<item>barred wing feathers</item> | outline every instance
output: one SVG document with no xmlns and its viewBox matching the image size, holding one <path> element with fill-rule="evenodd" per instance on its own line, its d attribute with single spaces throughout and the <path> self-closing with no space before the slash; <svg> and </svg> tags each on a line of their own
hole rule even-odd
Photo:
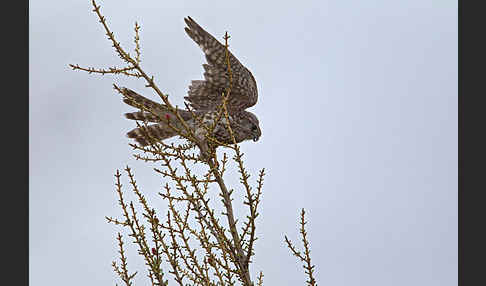
<svg viewBox="0 0 486 286">
<path fill-rule="evenodd" d="M 188 27 L 185 28 L 186 33 L 198 44 L 204 53 L 208 64 L 203 64 L 205 80 L 194 80 L 189 87 L 188 96 L 184 97 L 194 109 L 207 111 L 216 109 L 221 103 L 223 94 L 229 85 L 229 75 L 227 67 L 225 46 L 218 41 L 195 22 L 190 16 L 184 19 Z M 228 99 L 227 108 L 230 113 L 237 113 L 256 104 L 258 97 L 257 86 L 254 78 L 250 71 L 244 66 L 239 61 L 233 54 L 229 53 L 229 58 L 232 75 L 232 88 Z"/>
</svg>

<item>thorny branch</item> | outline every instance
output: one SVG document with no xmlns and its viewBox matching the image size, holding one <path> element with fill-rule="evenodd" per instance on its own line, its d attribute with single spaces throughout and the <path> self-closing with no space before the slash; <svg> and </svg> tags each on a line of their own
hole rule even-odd
<svg viewBox="0 0 486 286">
<path fill-rule="evenodd" d="M 238 221 L 234 215 L 231 195 L 234 190 L 229 190 L 223 178 L 228 165 L 228 159 L 226 152 L 218 162 L 215 150 L 210 150 L 209 158 L 200 158 L 193 153 L 194 147 L 205 148 L 179 114 L 178 107 L 174 107 L 156 84 L 153 76 L 149 76 L 141 67 L 140 30 L 139 24 L 135 22 L 135 58 L 120 45 L 111 31 L 95 0 L 92 0 L 93 10 L 103 27 L 108 38 L 118 55 L 127 66 L 121 68 L 113 67 L 106 69 L 86 68 L 78 65 L 70 64 L 71 69 L 100 74 L 117 74 L 144 79 L 147 87 L 151 88 L 162 100 L 168 111 L 175 115 L 182 129 L 167 121 L 169 126 L 187 142 L 183 144 L 168 144 L 159 142 L 143 147 L 131 144 L 134 150 L 144 153 L 134 155 L 137 159 L 161 164 L 163 168 L 153 168 L 156 172 L 169 179 L 174 184 L 175 190 L 167 183 L 161 197 L 168 202 L 168 210 L 165 223 L 160 222 L 154 209 L 150 208 L 147 201 L 139 190 L 130 167 L 126 168 L 130 184 L 143 210 L 142 214 L 152 234 L 151 242 L 147 237 L 146 227 L 143 221 L 139 219 L 134 203 L 125 201 L 120 180 L 121 172 L 116 172 L 116 188 L 124 219 L 106 218 L 109 222 L 128 228 L 133 241 L 138 247 L 139 254 L 143 256 L 148 267 L 148 276 L 153 285 L 168 285 L 163 272 L 165 262 L 170 268 L 169 272 L 178 285 L 185 285 L 185 279 L 196 285 L 235 285 L 235 276 L 244 285 L 253 285 L 249 270 L 250 258 L 253 254 L 253 246 L 256 239 L 255 230 L 255 220 L 258 215 L 257 209 L 262 191 L 264 169 L 260 172 L 256 194 L 249 185 L 249 175 L 243 165 L 241 153 L 229 124 L 226 101 L 231 91 L 232 77 L 228 48 L 229 34 L 225 34 L 226 59 L 228 68 L 230 84 L 223 96 L 218 119 L 225 117 L 234 144 L 224 146 L 235 152 L 233 159 L 237 164 L 246 193 L 245 203 L 249 208 L 249 214 L 240 234 L 237 228 Z M 226 225 L 221 222 L 217 215 L 209 195 L 210 186 L 215 183 L 218 185 L 225 211 Z M 128 275 L 122 242 L 120 234 L 119 241 L 122 268 L 114 264 L 115 270 L 127 285 L 131 285 L 132 276 Z M 192 169 L 192 164 L 205 163 L 209 168 L 205 174 L 198 176 Z M 141 111 L 148 112 L 162 120 L 166 120 L 154 111 L 142 106 L 137 106 Z M 149 137 L 146 121 L 136 125 Z M 210 129 L 206 136 L 208 141 L 223 145 L 210 135 Z M 127 91 L 113 84 L 114 90 L 123 95 Z M 202 249 L 197 249 L 191 239 L 196 240 Z M 262 272 L 257 280 L 260 286 L 262 277 Z"/>
<path fill-rule="evenodd" d="M 174 124 L 167 118 L 162 118 L 160 113 L 145 106 L 132 102 L 140 111 L 147 112 L 161 121 L 165 121 L 169 127 L 185 141 L 180 144 L 157 142 L 144 147 L 130 144 L 139 154 L 134 154 L 135 159 L 161 164 L 161 168 L 154 168 L 155 172 L 168 179 L 159 195 L 168 205 L 165 222 L 160 221 L 155 209 L 151 208 L 136 183 L 133 173 L 129 167 L 125 168 L 132 190 L 141 206 L 143 220 L 139 216 L 134 203 L 125 200 L 121 182 L 121 173 L 117 170 L 115 176 L 118 201 L 122 211 L 122 219 L 106 217 L 107 221 L 127 229 L 140 254 L 144 259 L 151 285 L 168 285 L 167 273 L 171 275 L 175 283 L 181 286 L 187 285 L 188 281 L 193 285 L 236 285 L 235 277 L 245 286 L 255 285 L 251 278 L 249 266 L 253 255 L 254 244 L 257 239 L 255 221 L 259 214 L 257 210 L 261 199 L 265 170 L 260 171 L 257 180 L 256 192 L 250 185 L 249 175 L 244 166 L 242 153 L 229 123 L 229 115 L 226 103 L 231 91 L 233 78 L 229 57 L 228 43 L 229 35 L 225 32 L 225 57 L 229 79 L 229 86 L 222 95 L 222 102 L 218 110 L 216 122 L 210 127 L 203 125 L 207 132 L 205 139 L 211 144 L 223 146 L 234 152 L 233 160 L 236 164 L 245 193 L 244 204 L 248 206 L 248 213 L 239 233 L 233 209 L 232 198 L 233 189 L 229 190 L 223 177 L 230 163 L 226 152 L 219 161 L 214 148 L 207 149 L 207 143 L 201 142 L 179 113 L 177 106 L 173 106 L 166 95 L 157 86 L 153 76 L 149 76 L 141 67 L 140 26 L 136 22 L 134 29 L 135 58 L 124 50 L 111 31 L 95 0 L 91 0 L 93 9 L 103 27 L 108 38 L 120 59 L 125 63 L 126 67 L 93 68 L 70 64 L 71 69 L 102 75 L 109 74 L 140 78 L 161 98 L 163 104 L 180 124 Z M 302 256 L 285 236 L 285 239 L 291 251 L 305 263 L 304 267 L 309 277 L 308 285 L 316 286 L 310 261 L 310 252 L 304 228 L 304 211 L 302 211 L 301 230 L 305 250 Z M 126 286 L 131 286 L 136 273 L 129 274 L 122 236 L 119 232 L 117 237 L 121 264 L 113 263 L 114 270 Z M 226 224 L 221 222 L 210 196 L 210 187 L 217 184 L 226 219 Z M 225 144 L 210 135 L 222 118 L 232 139 L 232 144 Z M 147 121 L 136 124 L 149 142 L 155 142 L 147 129 Z M 203 164 L 210 168 L 199 176 L 192 166 L 196 164 Z M 195 147 L 209 152 L 209 156 L 203 158 L 194 154 Z M 113 88 L 127 99 L 126 90 L 114 84 Z M 186 109 L 190 111 L 195 121 L 203 124 L 201 120 L 186 103 Z M 256 285 L 263 286 L 263 273 L 259 272 Z M 147 234 L 147 228 L 151 234 L 151 240 Z"/>
<path fill-rule="evenodd" d="M 297 250 L 296 248 L 288 238 L 289 237 L 285 236 L 285 241 L 288 247 L 291 251 L 293 255 L 294 255 L 300 259 L 300 261 L 304 263 L 303 267 L 305 270 L 305 272 L 308 276 L 309 280 L 306 280 L 307 285 L 311 286 L 315 286 L 317 285 L 313 275 L 315 266 L 311 264 L 310 250 L 309 243 L 307 237 L 307 233 L 305 229 L 305 224 L 307 223 L 305 220 L 305 211 L 306 210 L 302 209 L 301 213 L 300 226 L 301 224 L 300 231 L 302 237 L 302 241 L 304 248 L 304 254 Z"/>
</svg>

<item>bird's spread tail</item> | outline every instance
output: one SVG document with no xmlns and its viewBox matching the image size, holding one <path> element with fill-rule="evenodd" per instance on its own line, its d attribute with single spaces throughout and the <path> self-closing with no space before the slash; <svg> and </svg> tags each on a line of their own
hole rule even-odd
<svg viewBox="0 0 486 286">
<path fill-rule="evenodd" d="M 128 119 L 146 122 L 152 122 L 157 124 L 147 125 L 133 129 L 127 133 L 128 137 L 133 139 L 143 146 L 170 138 L 177 135 L 176 131 L 168 125 L 168 122 L 174 127 L 182 131 L 183 127 L 176 117 L 176 115 L 168 110 L 167 106 L 160 104 L 148 99 L 129 89 L 123 87 L 122 92 L 124 98 L 123 101 L 129 105 L 141 109 L 146 109 L 151 111 L 140 111 L 128 113 L 125 113 L 125 117 Z M 188 121 L 192 119 L 192 115 L 189 111 L 179 110 L 178 112 L 184 121 Z"/>
<path fill-rule="evenodd" d="M 123 95 L 123 101 L 127 104 L 134 107 L 141 109 L 143 108 L 146 109 L 150 110 L 154 113 L 162 115 L 162 113 L 167 112 L 168 110 L 166 106 L 153 101 L 137 93 L 132 90 L 126 88 L 122 88 L 121 90 Z"/>
<path fill-rule="evenodd" d="M 136 112 L 126 113 L 124 114 L 127 119 L 136 120 L 142 121 L 153 122 L 155 123 L 160 122 L 160 118 L 148 112 L 145 112 L 140 111 Z"/>
<path fill-rule="evenodd" d="M 178 134 L 164 122 L 159 123 L 141 127 L 133 129 L 127 133 L 128 137 L 133 139 L 142 146 L 146 146 L 162 140 L 170 138 Z"/>
</svg>

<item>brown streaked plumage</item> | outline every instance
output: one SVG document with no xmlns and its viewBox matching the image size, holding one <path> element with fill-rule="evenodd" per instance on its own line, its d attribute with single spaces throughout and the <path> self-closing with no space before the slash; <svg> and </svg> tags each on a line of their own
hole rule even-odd
<svg viewBox="0 0 486 286">
<path fill-rule="evenodd" d="M 226 50 L 224 45 L 203 29 L 190 17 L 184 19 L 188 27 L 185 28 L 186 33 L 198 44 L 204 53 L 208 64 L 203 64 L 205 80 L 196 80 L 191 83 L 188 94 L 185 99 L 189 101 L 192 107 L 198 110 L 215 110 L 221 103 L 222 95 L 226 90 L 229 85 L 229 79 L 228 68 L 226 60 Z M 237 113 L 256 104 L 258 97 L 256 82 L 250 71 L 240 63 L 238 59 L 229 51 L 229 60 L 232 73 L 232 86 L 228 101 L 227 108 L 230 113 Z"/>
<path fill-rule="evenodd" d="M 195 41 L 203 51 L 208 64 L 203 64 L 204 71 L 204 80 L 193 80 L 189 87 L 188 94 L 185 98 L 193 109 L 197 116 L 202 116 L 204 124 L 213 124 L 218 108 L 222 102 L 222 95 L 229 85 L 228 67 L 226 61 L 225 46 L 218 41 L 195 22 L 190 16 L 184 19 L 187 26 L 185 30 L 189 37 Z M 250 71 L 240 63 L 238 59 L 230 52 L 229 57 L 232 74 L 232 86 L 227 103 L 227 109 L 230 116 L 230 125 L 238 143 L 247 140 L 257 141 L 261 135 L 259 124 L 257 117 L 244 109 L 256 104 L 258 97 L 256 82 Z M 138 127 L 127 133 L 128 137 L 136 140 L 140 145 L 145 146 L 151 143 L 150 141 L 160 141 L 177 135 L 167 124 L 167 119 L 175 118 L 175 115 L 168 111 L 165 105 L 157 103 L 142 96 L 131 90 L 124 88 L 122 92 L 124 96 L 124 103 L 139 108 L 143 106 L 153 111 L 157 116 L 144 111 L 125 113 L 125 118 L 156 123 L 148 126 L 147 134 Z M 179 109 L 179 113 L 189 127 L 194 130 L 197 135 L 205 130 L 193 119 L 190 111 Z M 230 136 L 222 120 L 213 131 L 213 136 L 218 140 L 224 143 L 231 143 Z M 178 120 L 170 120 L 176 128 L 183 129 Z"/>
</svg>

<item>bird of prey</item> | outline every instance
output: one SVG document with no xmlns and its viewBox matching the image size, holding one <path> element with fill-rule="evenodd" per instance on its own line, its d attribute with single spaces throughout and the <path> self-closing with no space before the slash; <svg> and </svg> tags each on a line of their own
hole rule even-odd
<svg viewBox="0 0 486 286">
<path fill-rule="evenodd" d="M 204 53 L 207 63 L 203 64 L 204 72 L 204 80 L 193 80 L 189 86 L 188 95 L 184 97 L 195 113 L 202 121 L 195 119 L 190 111 L 186 110 L 177 111 L 187 125 L 198 136 L 204 137 L 201 126 L 201 122 L 210 125 L 214 123 L 223 99 L 222 94 L 226 92 L 230 82 L 225 46 L 195 22 L 190 16 L 184 19 L 187 26 L 185 30 L 189 37 L 197 43 Z M 246 109 L 256 104 L 258 95 L 256 82 L 252 74 L 233 54 L 229 52 L 229 60 L 232 77 L 231 89 L 226 105 L 229 116 L 229 123 L 235 139 L 237 143 L 247 140 L 257 141 L 261 135 L 261 131 L 257 117 Z M 125 118 L 155 123 L 142 129 L 136 128 L 128 132 L 127 136 L 133 139 L 143 146 L 170 138 L 179 134 L 167 125 L 168 122 L 182 131 L 183 125 L 167 108 L 164 104 L 160 104 L 148 99 L 129 89 L 123 87 L 122 91 L 124 102 L 140 109 L 140 105 L 150 110 L 158 116 L 142 110 L 137 112 L 126 113 Z M 226 144 L 233 143 L 225 120 L 220 120 L 213 130 L 212 136 L 219 141 Z"/>
</svg>

